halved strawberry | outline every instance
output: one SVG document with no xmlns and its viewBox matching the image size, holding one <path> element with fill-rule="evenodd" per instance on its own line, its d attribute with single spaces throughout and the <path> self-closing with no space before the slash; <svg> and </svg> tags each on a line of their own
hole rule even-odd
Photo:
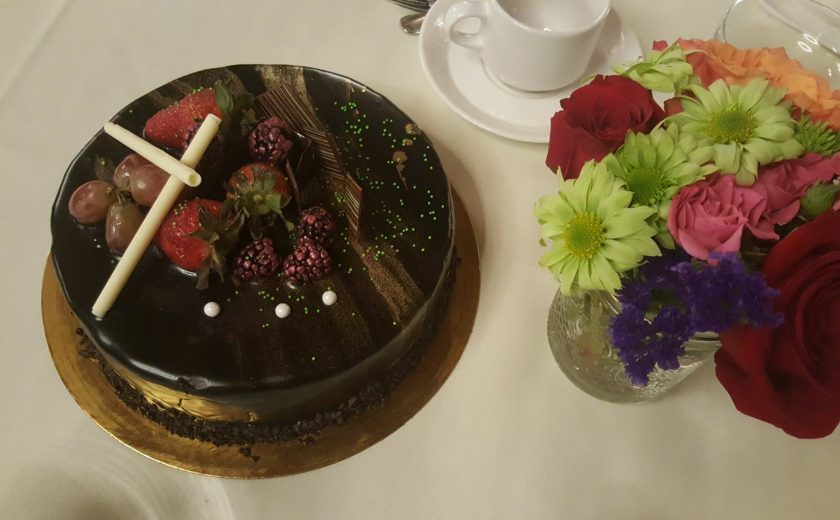
<svg viewBox="0 0 840 520">
<path fill-rule="evenodd" d="M 197 288 L 207 288 L 210 272 L 216 272 L 223 280 L 226 268 L 225 254 L 236 244 L 243 219 L 241 213 L 235 210 L 231 204 L 207 199 L 194 199 L 178 204 L 172 209 L 161 226 L 156 237 L 156 241 L 166 256 L 176 265 L 188 271 L 196 272 L 198 276 Z"/>
<path fill-rule="evenodd" d="M 145 138 L 158 145 L 173 148 L 179 148 L 185 137 L 185 132 L 189 131 L 195 122 L 204 120 L 208 114 L 213 114 L 221 118 L 223 114 L 216 101 L 216 95 L 213 88 L 207 88 L 195 92 L 188 95 L 175 104 L 161 110 L 147 120 L 144 130 Z"/>
<path fill-rule="evenodd" d="M 228 182 L 227 190 L 229 199 L 239 208 L 244 210 L 249 219 L 249 228 L 255 239 L 261 236 L 263 228 L 273 224 L 274 216 L 279 216 L 283 219 L 283 209 L 291 200 L 291 189 L 284 175 L 277 167 L 265 162 L 255 162 L 243 166 L 232 175 Z M 263 216 L 269 216 L 267 225 L 263 225 Z"/>
</svg>

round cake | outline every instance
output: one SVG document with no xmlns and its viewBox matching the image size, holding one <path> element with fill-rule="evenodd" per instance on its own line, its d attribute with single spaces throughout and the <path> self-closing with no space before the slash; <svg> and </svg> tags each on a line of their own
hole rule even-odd
<svg viewBox="0 0 840 520">
<path fill-rule="evenodd" d="M 182 112 L 196 93 L 212 91 L 224 114 L 222 132 L 197 168 L 203 179 L 199 188 L 184 193 L 105 317 L 97 319 L 90 310 L 118 261 L 111 218 L 104 223 L 84 224 L 72 211 L 75 191 L 92 180 L 113 181 L 116 168 L 132 151 L 100 131 L 69 166 L 52 209 L 52 259 L 63 292 L 82 329 L 116 382 L 153 420 L 161 409 L 167 417 L 193 418 L 203 423 L 291 425 L 350 406 L 389 377 L 389 373 L 430 337 L 446 305 L 453 268 L 453 213 L 449 184 L 431 144 L 404 114 L 377 93 L 345 77 L 307 67 L 242 65 L 193 73 L 159 88 L 121 109 L 111 121 L 178 156 L 178 140 L 188 144 L 191 129 L 178 129 L 170 143 L 150 119 L 163 111 Z M 172 257 L 164 230 L 193 207 L 206 214 L 211 205 L 223 213 L 232 207 L 241 221 L 221 263 L 225 276 L 210 275 L 207 288 L 196 288 L 200 277 Z M 244 183 L 256 187 L 263 170 L 279 172 L 267 192 L 282 195 L 269 212 L 245 203 Z M 136 193 L 133 199 L 120 191 L 119 203 L 146 211 Z"/>
</svg>

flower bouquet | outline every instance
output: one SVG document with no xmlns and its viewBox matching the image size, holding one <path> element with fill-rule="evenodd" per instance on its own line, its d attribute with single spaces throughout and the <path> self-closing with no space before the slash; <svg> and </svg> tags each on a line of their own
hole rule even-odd
<svg viewBox="0 0 840 520">
<path fill-rule="evenodd" d="M 636 62 L 614 67 L 615 75 L 596 76 L 561 102 L 562 109 L 552 119 L 547 166 L 558 175 L 559 191 L 542 197 L 534 210 L 541 226 L 541 242 L 551 248 L 540 260 L 554 274 L 564 295 L 595 291 L 615 296 L 619 309 L 609 325 L 610 341 L 633 385 L 646 385 L 652 371 L 677 369 L 687 341 L 699 333 L 719 334 L 721 347 L 715 354 L 716 375 L 741 412 L 776 425 L 796 437 L 813 438 L 829 435 L 840 422 L 840 218 L 838 197 L 840 169 L 840 93 L 830 89 L 825 79 L 804 69 L 781 49 L 739 49 L 718 41 L 680 40 L 669 45 L 659 41 L 647 56 Z"/>
</svg>

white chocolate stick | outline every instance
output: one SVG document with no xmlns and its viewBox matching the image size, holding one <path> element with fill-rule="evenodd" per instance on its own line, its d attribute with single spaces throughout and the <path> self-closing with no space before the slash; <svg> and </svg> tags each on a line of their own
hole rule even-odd
<svg viewBox="0 0 840 520">
<path fill-rule="evenodd" d="M 107 314 L 139 262 L 185 185 L 178 175 L 166 168 L 168 161 L 157 163 L 146 157 L 152 162 L 166 171 L 170 176 L 154 203 L 145 217 L 132 240 L 109 278 L 92 308 L 92 313 L 101 319 Z M 183 155 L 180 163 L 172 158 L 176 164 L 187 167 L 200 181 L 200 177 L 193 169 L 199 161 L 215 136 L 221 120 L 210 113 L 205 119 Z M 137 138 L 151 148 L 156 149 L 141 139 Z M 137 149 L 129 146 L 142 155 L 144 154 Z M 110 126 L 123 130 L 114 124 Z"/>
<path fill-rule="evenodd" d="M 180 161 L 140 137 L 120 126 L 112 123 L 105 123 L 103 128 L 105 133 L 111 136 L 158 167 L 181 180 L 185 184 L 192 187 L 198 186 L 201 181 L 200 175 L 194 170 L 195 164 L 187 164 L 183 159 Z"/>
</svg>

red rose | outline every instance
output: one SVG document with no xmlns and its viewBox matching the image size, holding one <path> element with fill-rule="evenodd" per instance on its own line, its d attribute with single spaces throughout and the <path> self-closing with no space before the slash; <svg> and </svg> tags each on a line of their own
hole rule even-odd
<svg viewBox="0 0 840 520">
<path fill-rule="evenodd" d="M 598 76 L 592 82 L 575 90 L 569 98 L 561 100 L 562 109 L 552 117 L 550 138 L 546 164 L 555 174 L 559 171 L 565 179 L 577 178 L 584 163 L 592 159 L 599 160 L 622 144 L 628 130 L 647 133 L 664 118 L 664 112 L 654 101 L 651 92 L 634 81 L 622 76 Z"/>
<path fill-rule="evenodd" d="M 664 103 L 664 112 L 667 117 L 683 112 L 681 100 L 677 97 L 667 99 Z"/>
<path fill-rule="evenodd" d="M 763 272 L 769 285 L 781 290 L 774 307 L 785 316 L 784 324 L 775 329 L 737 326 L 721 334 L 722 348 L 715 355 L 717 377 L 729 393 L 737 409 L 746 414 L 773 424 L 799 438 L 817 438 L 829 435 L 840 423 L 840 233 L 840 213 L 831 211 L 799 227 L 773 247 L 763 266 Z"/>
</svg>

